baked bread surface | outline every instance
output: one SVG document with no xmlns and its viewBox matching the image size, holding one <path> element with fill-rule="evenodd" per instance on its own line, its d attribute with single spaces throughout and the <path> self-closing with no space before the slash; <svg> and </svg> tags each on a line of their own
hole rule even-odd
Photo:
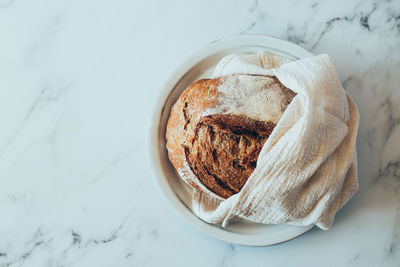
<svg viewBox="0 0 400 267">
<path fill-rule="evenodd" d="M 166 135 L 168 154 L 170 160 L 184 181 L 197 190 L 206 192 L 208 190 L 223 198 L 227 198 L 240 191 L 249 177 L 256 167 L 258 156 L 264 144 L 276 125 L 276 121 L 260 120 L 246 116 L 246 114 L 236 114 L 220 112 L 223 101 L 226 96 L 217 88 L 227 82 L 237 83 L 236 79 L 247 78 L 261 80 L 265 90 L 274 90 L 273 98 L 269 97 L 266 101 L 271 101 L 272 113 L 277 114 L 282 114 L 295 95 L 291 90 L 283 86 L 274 76 L 233 75 L 214 79 L 202 79 L 190 85 L 181 95 L 172 108 L 167 126 Z M 218 109 L 220 113 L 213 113 Z"/>
</svg>

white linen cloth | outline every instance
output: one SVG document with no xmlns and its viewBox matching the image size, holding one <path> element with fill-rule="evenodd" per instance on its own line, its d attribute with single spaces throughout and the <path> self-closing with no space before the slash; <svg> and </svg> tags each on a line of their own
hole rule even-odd
<svg viewBox="0 0 400 267">
<path fill-rule="evenodd" d="M 221 223 L 223 227 L 231 222 L 243 219 L 265 224 L 287 224 L 303 226 L 314 224 L 323 229 L 327 229 L 332 225 L 335 213 L 349 201 L 358 189 L 356 139 L 359 121 L 359 115 L 357 107 L 340 83 L 333 64 L 326 54 L 289 62 L 284 58 L 265 53 L 259 53 L 255 55 L 231 55 L 222 59 L 215 69 L 214 78 L 236 73 L 257 74 L 276 76 L 282 84 L 289 88 L 297 94 L 284 113 L 282 117 L 260 152 L 256 168 L 240 192 L 224 200 L 214 197 L 216 195 L 193 191 L 192 208 L 195 214 L 205 221 L 211 223 Z"/>
</svg>

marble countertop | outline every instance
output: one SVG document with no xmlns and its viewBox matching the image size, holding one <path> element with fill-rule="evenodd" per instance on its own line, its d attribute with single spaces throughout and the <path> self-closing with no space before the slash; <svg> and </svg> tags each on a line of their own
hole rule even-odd
<svg viewBox="0 0 400 267">
<path fill-rule="evenodd" d="M 0 266 L 314 266 L 400 266 L 400 1 L 256 1 L 132 1 L 0 0 Z M 150 111 L 162 84 L 172 69 L 191 53 L 213 40 L 232 35 L 254 33 L 271 35 L 294 42 L 316 54 L 328 53 L 334 62 L 341 80 L 359 107 L 361 117 L 358 144 L 360 190 L 351 202 L 337 214 L 333 227 L 328 232 L 315 228 L 299 238 L 277 246 L 256 248 L 233 246 L 213 239 L 196 231 L 177 217 L 160 196 L 147 167 L 145 142 Z"/>
</svg>

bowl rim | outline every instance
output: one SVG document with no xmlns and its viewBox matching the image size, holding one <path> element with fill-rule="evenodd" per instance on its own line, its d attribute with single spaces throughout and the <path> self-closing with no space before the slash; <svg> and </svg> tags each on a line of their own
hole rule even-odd
<svg viewBox="0 0 400 267">
<path fill-rule="evenodd" d="M 165 108 L 165 104 L 176 85 L 189 70 L 197 63 L 206 57 L 220 51 L 223 47 L 235 45 L 267 45 L 272 48 L 286 52 L 299 58 L 313 56 L 313 54 L 305 49 L 295 44 L 285 40 L 270 36 L 264 35 L 237 35 L 213 41 L 194 52 L 185 59 L 168 75 L 159 92 L 152 110 L 148 132 L 147 146 L 148 150 L 147 157 L 150 170 L 160 193 L 175 213 L 184 221 L 196 229 L 203 233 L 221 241 L 237 245 L 248 246 L 266 246 L 278 244 L 291 240 L 310 230 L 314 225 L 306 226 L 302 228 L 297 228 L 282 238 L 282 236 L 271 236 L 267 242 L 262 236 L 241 234 L 228 231 L 218 226 L 207 223 L 199 218 L 186 207 L 173 190 L 167 180 L 163 172 L 161 164 L 161 152 L 159 144 L 159 140 L 161 117 Z"/>
</svg>

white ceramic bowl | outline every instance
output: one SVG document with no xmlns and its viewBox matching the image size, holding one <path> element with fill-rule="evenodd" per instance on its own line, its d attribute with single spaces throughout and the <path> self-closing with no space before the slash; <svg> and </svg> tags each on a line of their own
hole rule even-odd
<svg viewBox="0 0 400 267">
<path fill-rule="evenodd" d="M 155 180 L 159 187 L 161 193 L 172 208 L 183 220 L 204 233 L 217 239 L 234 244 L 250 246 L 266 246 L 281 243 L 294 238 L 309 230 L 314 226 L 300 227 L 285 225 L 267 225 L 248 222 L 242 222 L 230 225 L 226 228 L 204 222 L 191 212 L 191 190 L 179 177 L 169 160 L 167 155 L 165 135 L 166 126 L 170 112 L 172 106 L 186 87 L 196 80 L 203 78 L 209 78 L 215 66 L 221 58 L 229 54 L 240 53 L 253 53 L 264 51 L 293 59 L 297 59 L 312 56 L 310 52 L 290 42 L 267 36 L 259 35 L 242 35 L 215 41 L 202 48 L 183 62 L 170 76 L 165 83 L 158 102 L 155 106 L 150 128 L 149 151 L 150 166 Z"/>
</svg>

